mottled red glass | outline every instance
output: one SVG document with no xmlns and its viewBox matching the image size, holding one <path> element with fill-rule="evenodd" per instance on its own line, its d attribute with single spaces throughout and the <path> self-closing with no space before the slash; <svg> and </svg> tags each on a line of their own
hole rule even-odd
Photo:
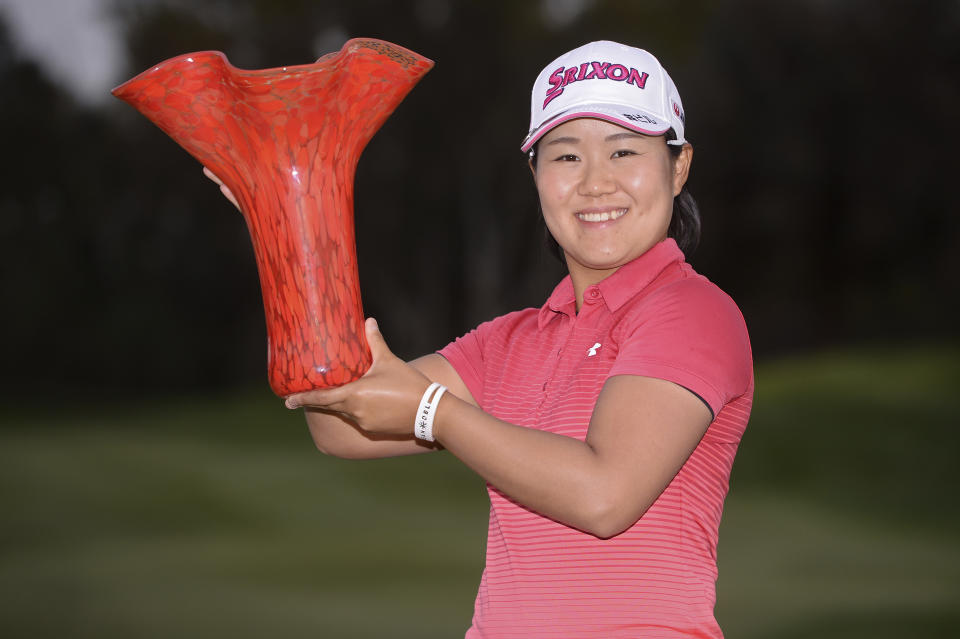
<svg viewBox="0 0 960 639">
<path fill-rule="evenodd" d="M 432 61 L 391 43 L 369 39 L 352 39 L 338 52 L 322 57 L 313 64 L 261 70 L 243 70 L 233 67 L 221 52 L 210 51 L 187 54 L 164 61 L 114 89 L 113 94 L 139 110 L 223 181 L 237 197 L 253 243 L 265 307 L 268 347 L 268 375 L 271 388 L 279 396 L 347 383 L 361 376 L 370 367 L 371 355 L 364 334 L 353 219 L 353 186 L 357 161 L 365 145 L 416 83 L 433 65 Z"/>
</svg>

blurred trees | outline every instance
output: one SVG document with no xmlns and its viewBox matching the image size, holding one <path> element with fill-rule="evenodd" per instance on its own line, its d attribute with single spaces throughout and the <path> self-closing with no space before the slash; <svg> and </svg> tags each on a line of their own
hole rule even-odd
<svg viewBox="0 0 960 639">
<path fill-rule="evenodd" d="M 757 0 L 682 3 L 613 1 L 549 2 L 222 0 L 204 3 L 116 0 L 114 8 L 126 26 L 128 77 L 167 57 L 202 49 L 220 49 L 239 67 L 258 68 L 305 63 L 357 36 L 379 37 L 415 50 L 438 63 L 372 140 L 359 164 L 355 213 L 366 311 L 378 317 L 394 350 L 408 357 L 436 348 L 484 319 L 526 305 L 539 305 L 563 272 L 542 247 L 536 199 L 519 145 L 528 125 L 530 84 L 543 65 L 568 48 L 599 38 L 630 42 L 654 51 L 670 70 L 684 97 L 696 159 L 690 185 L 704 213 L 704 238 L 691 263 L 733 295 L 748 318 L 757 356 L 836 342 L 954 335 L 956 322 L 958 225 L 948 177 L 957 133 L 960 8 L 947 0 L 767 3 Z M 187 154 L 136 112 L 118 101 L 101 110 L 84 109 L 48 81 L 39 67 L 14 53 L 8 34 L 0 29 L 0 133 L 5 153 L 0 208 L 3 392 L 10 395 L 62 389 L 102 393 L 215 387 L 264 380 L 264 330 L 257 278 L 245 226 Z"/>
<path fill-rule="evenodd" d="M 710 275 L 730 281 L 736 298 L 745 301 L 754 339 L 762 349 L 807 347 L 812 344 L 879 338 L 910 339 L 934 333 L 955 333 L 959 271 L 954 257 L 960 247 L 955 202 L 948 175 L 956 164 L 954 149 L 960 138 L 956 115 L 960 102 L 960 12 L 956 4 L 929 0 L 914 2 L 769 3 L 752 1 L 737 3 L 750 17 L 734 12 L 721 13 L 706 35 L 699 59 L 692 67 L 693 106 L 686 110 L 709 117 L 696 141 L 700 161 L 697 189 L 708 216 L 704 258 L 711 261 Z M 720 238 L 711 237 L 710 216 L 715 214 Z"/>
</svg>

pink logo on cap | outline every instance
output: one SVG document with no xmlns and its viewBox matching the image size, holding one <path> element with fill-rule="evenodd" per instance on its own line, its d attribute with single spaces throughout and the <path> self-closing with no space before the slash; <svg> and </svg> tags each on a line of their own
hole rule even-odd
<svg viewBox="0 0 960 639">
<path fill-rule="evenodd" d="M 672 103 L 673 110 L 676 116 L 685 124 L 685 117 L 683 112 L 679 106 L 675 101 L 671 101 Z"/>
<path fill-rule="evenodd" d="M 547 90 L 542 109 L 546 107 L 551 101 L 563 93 L 565 87 L 574 82 L 585 80 L 604 79 L 632 84 L 640 89 L 644 89 L 646 81 L 649 76 L 647 72 L 641 72 L 634 68 L 628 68 L 620 64 L 592 61 L 594 62 L 585 62 L 577 66 L 566 68 L 562 66 L 555 70 L 549 78 L 551 88 Z"/>
</svg>

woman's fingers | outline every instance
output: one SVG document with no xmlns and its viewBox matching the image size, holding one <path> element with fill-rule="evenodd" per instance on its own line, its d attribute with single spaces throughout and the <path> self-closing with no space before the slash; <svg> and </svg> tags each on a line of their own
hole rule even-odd
<svg viewBox="0 0 960 639">
<path fill-rule="evenodd" d="M 365 334 L 373 355 L 373 363 L 365 375 L 359 379 L 339 387 L 314 390 L 288 396 L 285 402 L 286 407 L 290 409 L 309 407 L 337 413 L 367 432 L 407 436 L 411 435 L 418 404 L 431 382 L 421 372 L 399 359 L 390 351 L 374 318 L 368 318 L 365 323 Z"/>
<path fill-rule="evenodd" d="M 230 189 L 210 170 L 206 167 L 203 167 L 203 172 L 209 179 L 218 184 L 221 192 L 239 211 L 240 207 L 237 200 Z"/>
<path fill-rule="evenodd" d="M 292 409 L 306 406 L 315 407 L 341 412 L 345 412 L 347 400 L 361 392 L 363 387 L 361 382 L 368 380 L 361 379 L 338 387 L 308 391 L 291 395 L 284 400 L 286 407 Z M 382 368 L 382 362 L 394 357 L 378 328 L 375 318 L 368 318 L 365 323 L 365 333 L 372 352 L 374 364 L 380 363 Z M 373 364 L 363 378 L 368 378 L 376 373 Z"/>
<path fill-rule="evenodd" d="M 294 409 L 306 406 L 321 408 L 338 411 L 342 403 L 349 395 L 344 386 L 308 391 L 291 395 L 286 398 L 285 403 L 286 407 L 290 409 Z"/>
<path fill-rule="evenodd" d="M 204 166 L 203 171 L 204 175 L 219 185 L 223 187 L 223 183 L 211 170 Z"/>
<path fill-rule="evenodd" d="M 383 336 L 379 329 L 378 324 L 375 318 L 371 317 L 366 319 L 365 324 L 365 330 L 367 341 L 370 347 L 374 363 L 392 355 L 392 353 L 387 345 Z"/>
</svg>

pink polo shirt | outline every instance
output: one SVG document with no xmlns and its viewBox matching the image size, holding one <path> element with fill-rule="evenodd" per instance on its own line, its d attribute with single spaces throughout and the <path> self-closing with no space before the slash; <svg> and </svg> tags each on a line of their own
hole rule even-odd
<svg viewBox="0 0 960 639">
<path fill-rule="evenodd" d="M 752 356 L 744 320 L 733 300 L 688 265 L 673 239 L 667 239 L 586 291 L 580 314 L 576 313 L 574 291 L 569 277 L 561 281 L 543 307 L 514 312 L 485 323 L 439 352 L 454 366 L 483 411 L 515 424 L 585 440 L 594 405 L 606 378 L 626 374 L 668 379 L 690 390 L 708 404 L 715 417 L 694 452 L 662 494 L 633 526 L 614 538 L 602 540 L 539 515 L 488 486 L 491 504 L 485 568 L 467 638 L 546 637 L 723 637 L 714 615 L 718 530 L 732 463 L 751 410 L 753 390 Z"/>
</svg>

